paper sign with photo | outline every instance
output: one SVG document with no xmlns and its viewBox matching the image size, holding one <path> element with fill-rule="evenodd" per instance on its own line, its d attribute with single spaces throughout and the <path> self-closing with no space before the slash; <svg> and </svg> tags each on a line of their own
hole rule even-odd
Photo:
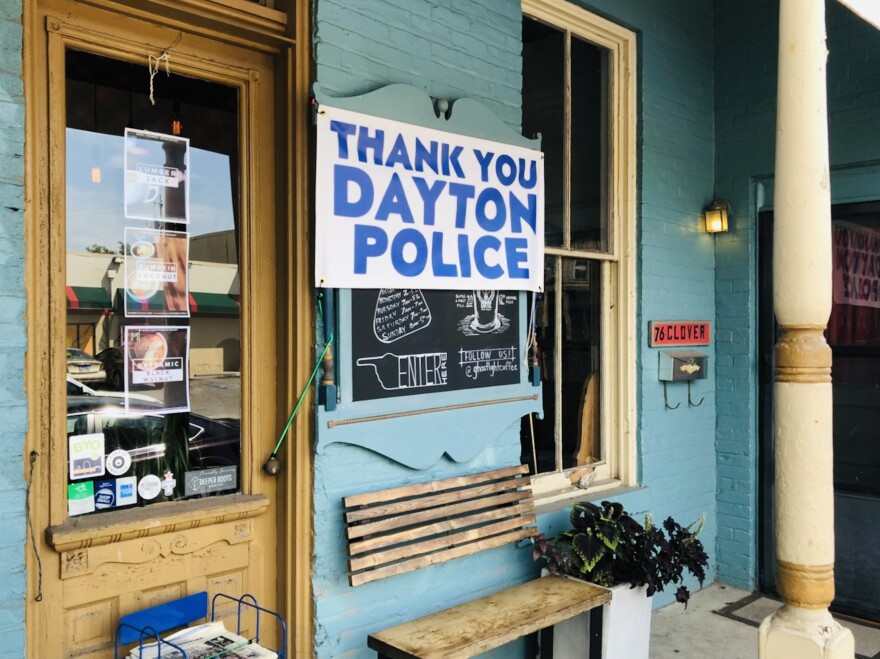
<svg viewBox="0 0 880 659">
<path fill-rule="evenodd" d="M 161 407 L 154 411 L 161 413 L 183 412 L 190 410 L 188 361 L 189 352 L 190 328 L 183 326 L 127 326 L 124 331 L 125 373 L 126 406 L 129 401 L 129 392 L 133 390 L 149 389 L 149 394 L 162 402 Z"/>
<path fill-rule="evenodd" d="M 185 232 L 165 231 L 125 227 L 125 251 L 124 308 L 126 317 L 189 317 L 188 258 L 189 235 Z"/>
<path fill-rule="evenodd" d="M 187 138 L 126 128 L 124 143 L 124 185 L 125 219 L 159 220 L 186 224 L 189 220 L 189 197 L 186 183 L 189 143 Z"/>
</svg>

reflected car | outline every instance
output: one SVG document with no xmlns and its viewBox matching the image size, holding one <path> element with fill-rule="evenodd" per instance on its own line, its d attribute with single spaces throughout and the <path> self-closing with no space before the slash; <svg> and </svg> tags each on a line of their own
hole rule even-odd
<svg viewBox="0 0 880 659">
<path fill-rule="evenodd" d="M 131 392 L 127 393 L 94 389 L 68 375 L 66 384 L 67 396 L 101 396 L 119 398 L 125 400 L 126 396 L 129 400 L 144 401 L 155 404 L 161 404 L 160 400 L 152 396 L 145 394 Z"/>
<path fill-rule="evenodd" d="M 107 376 L 102 362 L 92 357 L 82 350 L 74 348 L 66 348 L 67 373 L 81 381 L 97 382 L 98 381 L 105 381 Z"/>
<path fill-rule="evenodd" d="M 124 387 L 124 356 L 121 347 L 110 347 L 102 350 L 95 355 L 95 359 L 101 362 L 106 373 L 107 383 L 110 388 L 121 391 Z"/>
<path fill-rule="evenodd" d="M 160 404 L 144 400 L 130 400 L 126 411 L 124 397 L 116 395 L 108 396 L 77 395 L 67 397 L 67 437 L 100 433 L 104 435 L 104 450 L 106 455 L 118 448 L 129 452 L 132 461 L 131 473 L 142 471 L 137 465 L 154 459 L 158 462 L 150 472 L 168 468 L 177 478 L 182 479 L 185 471 L 238 465 L 240 458 L 240 424 L 236 422 L 220 421 L 192 413 L 176 413 L 164 415 Z M 168 447 L 176 435 L 179 444 Z"/>
</svg>

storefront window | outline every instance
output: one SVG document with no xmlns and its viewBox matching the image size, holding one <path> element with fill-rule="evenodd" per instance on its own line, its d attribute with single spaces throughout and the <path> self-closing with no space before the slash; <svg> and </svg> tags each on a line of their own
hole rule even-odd
<svg viewBox="0 0 880 659">
<path fill-rule="evenodd" d="M 634 359 L 632 310 L 628 303 L 633 280 L 631 260 L 634 221 L 628 172 L 634 171 L 634 153 L 629 142 L 634 123 L 632 77 L 625 74 L 636 42 L 633 34 L 579 8 L 552 0 L 524 0 L 522 118 L 524 135 L 540 135 L 546 173 L 545 290 L 536 300 L 533 350 L 541 372 L 544 417 L 526 416 L 521 427 L 522 460 L 531 466 L 533 474 L 566 476 L 573 468 L 589 468 L 546 489 L 633 478 L 626 463 L 631 452 L 631 438 L 620 431 L 634 413 L 632 374 L 626 364 Z"/>
<path fill-rule="evenodd" d="M 163 72 L 151 76 L 147 67 L 69 49 L 66 55 L 66 234 L 68 513 L 75 516 L 173 500 L 236 492 L 240 489 L 241 349 L 238 197 L 238 91 L 234 88 Z"/>
</svg>

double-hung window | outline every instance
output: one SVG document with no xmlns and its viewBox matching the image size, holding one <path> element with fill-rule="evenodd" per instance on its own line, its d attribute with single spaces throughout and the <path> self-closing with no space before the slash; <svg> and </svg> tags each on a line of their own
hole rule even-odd
<svg viewBox="0 0 880 659">
<path fill-rule="evenodd" d="M 636 34 L 562 0 L 524 0 L 522 36 L 523 60 L 522 117 L 524 135 L 540 135 L 545 156 L 545 287 L 535 306 L 533 354 L 540 368 L 544 405 L 543 418 L 525 417 L 522 426 L 522 460 L 531 466 L 537 494 L 564 497 L 579 489 L 634 483 L 635 373 L 635 91 Z"/>
</svg>

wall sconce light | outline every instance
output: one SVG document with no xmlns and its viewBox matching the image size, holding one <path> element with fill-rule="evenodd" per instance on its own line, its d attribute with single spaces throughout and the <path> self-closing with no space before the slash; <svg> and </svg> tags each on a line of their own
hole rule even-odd
<svg viewBox="0 0 880 659">
<path fill-rule="evenodd" d="M 705 229 L 707 233 L 722 233 L 728 231 L 728 218 L 731 208 L 729 202 L 722 200 L 714 200 L 710 206 L 704 211 L 705 225 Z"/>
</svg>

